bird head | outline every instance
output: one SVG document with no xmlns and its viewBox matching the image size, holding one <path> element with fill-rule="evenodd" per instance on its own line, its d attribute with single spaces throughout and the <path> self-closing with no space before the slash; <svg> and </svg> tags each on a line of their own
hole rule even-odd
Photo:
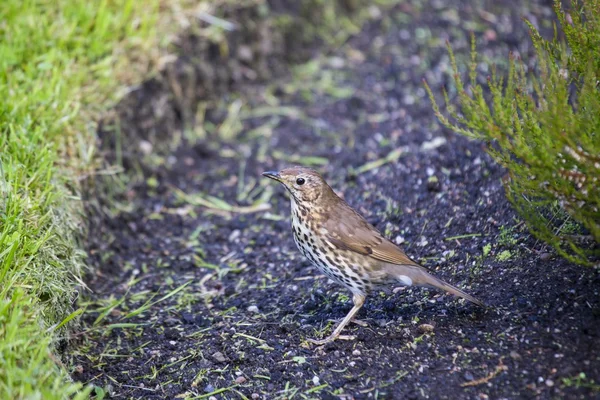
<svg viewBox="0 0 600 400">
<path fill-rule="evenodd" d="M 324 200 L 333 193 L 333 191 L 318 172 L 312 169 L 304 167 L 291 167 L 276 171 L 266 171 L 262 175 L 277 181 L 281 183 L 288 190 L 295 201 L 300 204 L 314 204 Z"/>
</svg>

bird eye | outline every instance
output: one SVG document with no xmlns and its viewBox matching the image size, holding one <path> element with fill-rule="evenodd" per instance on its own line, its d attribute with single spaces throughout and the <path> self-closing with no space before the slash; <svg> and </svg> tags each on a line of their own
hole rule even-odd
<svg viewBox="0 0 600 400">
<path fill-rule="evenodd" d="M 305 179 L 303 178 L 297 178 L 296 183 L 298 185 L 303 185 L 305 183 Z"/>
</svg>

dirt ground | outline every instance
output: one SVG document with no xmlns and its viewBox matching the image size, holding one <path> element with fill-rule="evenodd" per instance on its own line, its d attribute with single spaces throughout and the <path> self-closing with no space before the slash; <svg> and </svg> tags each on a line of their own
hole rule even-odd
<svg viewBox="0 0 600 400">
<path fill-rule="evenodd" d="M 340 48 L 292 68 L 278 79 L 246 84 L 211 104 L 204 120 L 184 135 L 183 143 L 167 155 L 154 154 L 144 141 L 143 180 L 132 180 L 118 208 L 105 211 L 107 216 L 89 232 L 89 261 L 97 270 L 86 279 L 91 291 L 83 294 L 80 303 L 88 308 L 67 352 L 75 366 L 72 378 L 102 387 L 112 398 L 321 399 L 433 399 L 600 398 L 600 277 L 597 271 L 567 263 L 530 235 L 507 201 L 500 180 L 506 172 L 487 156 L 483 145 L 439 128 L 422 84 L 424 77 L 437 93 L 449 85 L 446 39 L 464 62 L 469 50 L 469 32 L 474 31 L 485 63 L 479 65 L 482 78 L 491 61 L 505 67 L 508 53 L 532 54 L 522 15 L 548 31 L 553 14 L 547 2 L 439 1 L 406 1 L 385 12 L 371 7 L 372 20 Z M 350 324 L 345 333 L 357 336 L 355 341 L 339 340 L 318 348 L 305 339 L 324 337 L 352 306 L 348 292 L 324 278 L 295 248 L 290 229 L 289 200 L 283 189 L 259 174 L 292 164 L 312 165 L 322 172 L 333 188 L 374 225 L 439 276 L 483 300 L 492 308 L 485 312 L 443 293 L 414 288 L 372 294 L 357 317 L 368 325 Z M 151 102 L 162 95 L 147 87 L 142 100 Z"/>
</svg>

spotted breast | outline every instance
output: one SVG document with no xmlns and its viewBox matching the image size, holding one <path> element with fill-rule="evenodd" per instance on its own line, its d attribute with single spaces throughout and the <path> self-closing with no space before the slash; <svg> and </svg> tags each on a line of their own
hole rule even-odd
<svg viewBox="0 0 600 400">
<path fill-rule="evenodd" d="M 292 199 L 291 203 L 292 225 L 293 238 L 300 252 L 307 258 L 326 276 L 336 282 L 346 287 L 353 293 L 365 295 L 370 291 L 371 287 L 369 278 L 366 272 L 354 255 L 350 252 L 337 249 L 331 243 L 324 239 L 327 235 L 318 235 L 314 233 L 323 229 L 316 220 L 310 218 L 309 210 L 298 204 Z"/>
</svg>

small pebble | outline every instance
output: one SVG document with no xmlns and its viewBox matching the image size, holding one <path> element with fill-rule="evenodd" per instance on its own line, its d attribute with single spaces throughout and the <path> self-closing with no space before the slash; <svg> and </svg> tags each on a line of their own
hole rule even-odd
<svg viewBox="0 0 600 400">
<path fill-rule="evenodd" d="M 356 356 L 360 356 L 361 354 L 360 350 L 357 349 L 353 351 L 352 354 L 352 355 Z"/>
<path fill-rule="evenodd" d="M 497 33 L 492 29 L 488 29 L 484 32 L 484 36 L 486 40 L 491 41 L 495 41 L 497 38 Z"/>
<path fill-rule="evenodd" d="M 247 308 L 247 311 L 253 313 L 259 313 L 259 310 L 257 306 L 256 305 L 252 305 Z"/>
<path fill-rule="evenodd" d="M 242 232 L 238 229 L 236 229 L 231 232 L 228 238 L 229 242 L 233 242 L 240 237 L 241 233 Z"/>
<path fill-rule="evenodd" d="M 468 371 L 466 372 L 465 372 L 464 376 L 465 380 L 469 381 L 473 381 L 474 379 L 474 377 L 472 373 Z"/>
<path fill-rule="evenodd" d="M 195 162 L 193 157 L 185 157 L 184 160 L 184 164 L 187 166 L 193 166 Z"/>
<path fill-rule="evenodd" d="M 318 376 L 314 376 L 312 380 L 313 384 L 316 386 L 318 386 L 320 384 L 320 380 Z"/>
<path fill-rule="evenodd" d="M 260 395 L 257 393 L 252 393 L 251 398 L 255 400 L 260 398 Z"/>
<path fill-rule="evenodd" d="M 407 94 L 403 97 L 403 103 L 406 105 L 413 105 L 415 102 L 415 97 L 411 95 Z"/>
<path fill-rule="evenodd" d="M 212 355 L 213 359 L 214 359 L 218 362 L 226 362 L 226 359 L 222 352 L 217 352 Z"/>
<path fill-rule="evenodd" d="M 380 8 L 375 5 L 371 5 L 370 7 L 369 5 L 368 11 L 372 19 L 377 19 L 381 18 L 382 14 L 382 12 Z"/>
<path fill-rule="evenodd" d="M 139 147 L 142 153 L 146 155 L 149 155 L 151 152 L 152 154 L 153 146 L 151 142 L 145 140 L 141 140 L 139 143 Z"/>
<path fill-rule="evenodd" d="M 244 376 L 240 376 L 236 378 L 235 381 L 236 384 L 242 384 L 246 382 L 246 378 Z"/>
<path fill-rule="evenodd" d="M 555 386 L 554 385 L 554 381 L 550 379 L 547 379 L 545 382 L 546 386 L 551 387 Z"/>
<path fill-rule="evenodd" d="M 510 356 L 513 360 L 517 360 L 521 359 L 521 358 L 520 354 L 513 350 L 513 351 L 510 352 Z"/>
<path fill-rule="evenodd" d="M 418 326 L 418 328 L 419 332 L 424 333 L 428 333 L 433 332 L 434 328 L 434 326 L 430 324 L 426 324 L 426 323 Z"/>
<path fill-rule="evenodd" d="M 345 66 L 345 62 L 344 58 L 338 57 L 332 57 L 328 60 L 330 66 L 335 69 L 340 69 L 344 67 Z"/>
<path fill-rule="evenodd" d="M 209 384 L 204 388 L 204 391 L 207 393 L 215 392 L 213 391 L 215 390 L 213 385 Z"/>
<path fill-rule="evenodd" d="M 243 61 L 251 61 L 253 58 L 253 52 L 251 47 L 247 45 L 240 45 L 238 48 L 238 58 Z"/>
</svg>

